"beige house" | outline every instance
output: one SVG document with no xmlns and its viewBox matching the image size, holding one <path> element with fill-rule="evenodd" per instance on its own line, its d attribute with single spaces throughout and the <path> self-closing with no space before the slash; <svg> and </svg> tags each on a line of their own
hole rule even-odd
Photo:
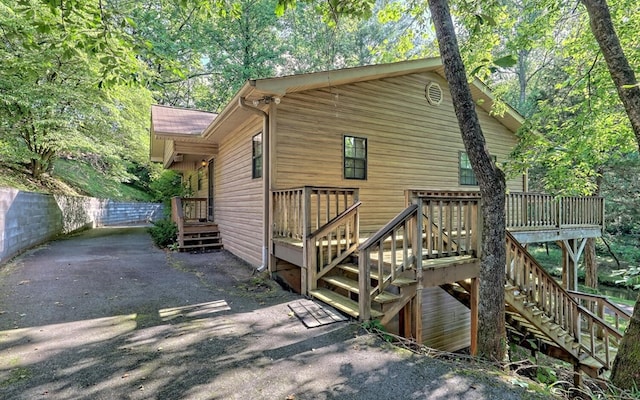
<svg viewBox="0 0 640 400">
<path fill-rule="evenodd" d="M 249 81 L 219 114 L 157 106 L 152 107 L 151 159 L 183 173 L 194 194 L 193 198 L 175 199 L 172 212 L 181 229 L 180 247 L 222 247 L 257 267 L 266 270 L 301 293 L 315 297 L 361 319 L 379 318 L 389 329 L 432 346 L 454 351 L 474 344 L 481 235 L 480 200 L 476 182 L 462 142 L 441 61 L 435 58 Z M 578 305 L 578 300 L 543 273 L 521 244 L 550 240 L 565 243 L 569 289 L 576 289 L 575 267 L 586 238 L 600 236 L 603 222 L 603 203 L 601 198 L 555 199 L 545 195 L 528 194 L 526 176 L 508 180 L 509 197 L 507 207 L 509 264 L 507 268 L 510 334 L 519 340 L 535 340 L 539 349 L 552 349 L 584 370 L 608 369 L 608 361 L 590 351 L 595 367 L 585 367 L 581 333 L 566 324 L 567 313 L 548 315 L 563 302 Z M 477 80 L 470 84 L 489 151 L 498 163 L 504 162 L 517 142 L 516 133 L 523 119 L 510 107 L 501 115 L 492 114 L 494 100 L 486 86 Z M 541 315 L 552 320 L 566 336 L 544 326 Z M 590 319 L 576 309 L 574 318 Z M 554 301 L 547 302 L 552 289 Z"/>
</svg>

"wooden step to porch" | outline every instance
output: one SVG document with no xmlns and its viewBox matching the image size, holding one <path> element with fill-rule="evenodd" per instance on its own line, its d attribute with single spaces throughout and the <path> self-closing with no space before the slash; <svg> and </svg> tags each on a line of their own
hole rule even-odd
<svg viewBox="0 0 640 400">
<path fill-rule="evenodd" d="M 391 285 L 398 287 L 405 287 L 417 284 L 417 282 L 415 279 L 404 277 L 397 277 L 393 282 L 392 280 Z M 353 274 L 357 276 L 359 272 L 358 266 L 354 264 L 341 264 L 336 267 L 348 273 Z M 371 271 L 370 275 L 372 280 L 379 280 L 377 273 Z"/>
<path fill-rule="evenodd" d="M 310 295 L 315 298 L 330 305 L 335 308 L 357 319 L 359 315 L 359 308 L 358 303 L 344 296 L 325 288 L 320 288 L 309 291 Z M 371 311 L 371 318 L 376 319 L 381 318 L 385 314 L 373 309 Z"/>
<path fill-rule="evenodd" d="M 191 223 L 184 225 L 183 230 L 184 234 L 206 233 L 219 232 L 218 224 L 212 223 Z"/>
<path fill-rule="evenodd" d="M 196 249 L 206 250 L 223 249 L 220 232 L 216 230 L 217 231 L 203 232 L 198 232 L 184 233 L 181 240 L 180 250 L 198 250 Z"/>
<path fill-rule="evenodd" d="M 346 290 L 350 292 L 350 293 L 359 294 L 359 286 L 358 281 L 342 276 L 336 275 L 332 275 L 321 278 L 324 282 L 329 284 Z M 385 291 L 376 296 L 373 300 L 377 303 L 381 304 L 385 304 L 393 302 L 399 300 L 401 297 L 395 294 Z"/>
</svg>

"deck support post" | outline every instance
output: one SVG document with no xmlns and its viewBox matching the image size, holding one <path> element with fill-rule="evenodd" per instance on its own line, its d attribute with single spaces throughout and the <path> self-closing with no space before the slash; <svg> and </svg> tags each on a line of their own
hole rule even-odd
<svg viewBox="0 0 640 400">
<path fill-rule="evenodd" d="M 479 316 L 478 312 L 479 300 L 479 286 L 480 282 L 478 277 L 473 277 L 475 278 L 471 278 L 470 293 L 470 352 L 472 356 L 476 356 L 478 349 L 478 320 Z"/>
<path fill-rule="evenodd" d="M 567 290 L 578 291 L 578 276 L 577 271 L 579 260 L 586 244 L 587 238 L 582 238 L 580 239 L 567 239 L 562 241 L 563 252 L 567 253 L 563 260 L 566 260 L 563 266 L 567 277 L 566 288 Z"/>
<path fill-rule="evenodd" d="M 574 387 L 579 389 L 582 388 L 583 384 L 583 379 L 579 364 L 580 363 L 576 362 L 574 364 L 574 368 L 573 381 Z"/>
</svg>

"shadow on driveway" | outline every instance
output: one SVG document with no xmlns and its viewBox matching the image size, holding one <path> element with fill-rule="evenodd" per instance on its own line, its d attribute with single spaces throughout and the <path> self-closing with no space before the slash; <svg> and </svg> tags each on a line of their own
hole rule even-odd
<svg viewBox="0 0 640 400">
<path fill-rule="evenodd" d="M 380 343 L 376 337 L 358 334 L 358 324 L 340 323 L 307 329 L 291 314 L 288 304 L 301 298 L 253 276 L 249 266 L 227 252 L 196 254 L 166 253 L 154 247 L 143 228 L 110 228 L 90 231 L 50 243 L 28 252 L 0 268 L 0 397 L 4 399 L 50 398 L 55 399 L 321 399 L 325 398 L 358 399 L 413 398 L 444 399 L 522 398 L 525 392 L 497 379 L 491 379 L 469 372 L 461 375 L 459 368 L 439 361 L 417 356 Z"/>
</svg>

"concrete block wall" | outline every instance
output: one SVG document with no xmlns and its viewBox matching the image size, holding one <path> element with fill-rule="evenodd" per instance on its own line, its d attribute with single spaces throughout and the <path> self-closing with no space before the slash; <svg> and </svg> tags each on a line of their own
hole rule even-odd
<svg viewBox="0 0 640 400">
<path fill-rule="evenodd" d="M 128 224 L 134 222 L 145 222 L 157 220 L 163 218 L 163 210 L 161 204 L 151 203 L 123 202 L 118 202 L 107 200 L 100 204 L 99 211 L 96 216 L 96 224 L 99 226 L 104 226 L 124 224 Z"/>
<path fill-rule="evenodd" d="M 162 205 L 153 203 L 118 202 L 109 200 L 92 198 L 41 194 L 21 191 L 9 188 L 0 188 L 0 265 L 12 257 L 29 248 L 61 235 L 88 228 L 139 223 L 145 223 L 162 218 Z"/>
</svg>

